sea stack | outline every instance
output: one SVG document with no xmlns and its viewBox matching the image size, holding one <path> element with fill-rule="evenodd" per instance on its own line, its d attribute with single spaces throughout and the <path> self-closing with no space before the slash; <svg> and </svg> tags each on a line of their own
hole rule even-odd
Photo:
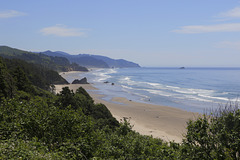
<svg viewBox="0 0 240 160">
<path fill-rule="evenodd" d="M 90 84 L 87 82 L 87 78 L 85 77 L 81 79 L 82 80 L 76 79 L 71 83 L 74 84 Z"/>
</svg>

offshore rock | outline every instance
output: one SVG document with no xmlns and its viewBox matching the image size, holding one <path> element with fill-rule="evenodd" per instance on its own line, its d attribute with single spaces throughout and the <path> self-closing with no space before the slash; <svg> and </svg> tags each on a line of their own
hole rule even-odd
<svg viewBox="0 0 240 160">
<path fill-rule="evenodd" d="M 90 84 L 87 82 L 87 78 L 85 77 L 81 79 L 82 80 L 76 79 L 71 83 L 74 84 Z"/>
</svg>

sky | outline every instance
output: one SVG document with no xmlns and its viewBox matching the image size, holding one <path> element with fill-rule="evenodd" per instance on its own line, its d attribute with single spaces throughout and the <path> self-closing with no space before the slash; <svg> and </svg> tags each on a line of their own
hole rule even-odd
<svg viewBox="0 0 240 160">
<path fill-rule="evenodd" d="M 106 56 L 116 59 L 126 59 L 147 67 L 240 67 L 240 0 L 42 0 L 38 1 L 28 0 L 0 0 L 0 45 L 4 45 L 15 48 L 31 51 L 62 51 L 73 55 L 80 54 L 94 54 Z"/>
</svg>

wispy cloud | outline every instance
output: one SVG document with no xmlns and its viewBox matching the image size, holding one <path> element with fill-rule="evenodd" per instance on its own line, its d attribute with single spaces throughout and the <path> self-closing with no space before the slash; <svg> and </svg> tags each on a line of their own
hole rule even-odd
<svg viewBox="0 0 240 160">
<path fill-rule="evenodd" d="M 65 27 L 67 26 L 61 25 L 54 25 L 56 26 L 47 27 L 40 30 L 40 32 L 44 34 L 45 35 L 52 35 L 62 37 L 82 37 L 86 35 L 83 31 L 87 29 L 70 28 Z"/>
<path fill-rule="evenodd" d="M 184 26 L 179 29 L 175 30 L 173 30 L 173 32 L 180 33 L 194 34 L 195 33 L 201 33 L 218 32 L 240 32 L 240 23 L 229 23 L 227 24 L 208 25 L 194 25 Z"/>
<path fill-rule="evenodd" d="M 202 33 L 217 32 L 240 32 L 240 23 L 221 23 L 223 24 L 207 25 L 191 25 L 183 26 L 178 29 L 172 31 L 172 32 L 190 34 Z M 221 13 L 216 16 L 214 16 L 216 22 L 217 21 L 224 21 L 229 20 L 235 18 L 240 18 L 240 7 L 236 7 L 228 11 L 224 12 Z"/>
<path fill-rule="evenodd" d="M 231 49 L 240 50 L 240 41 L 221 41 L 223 42 L 219 42 L 215 44 L 215 47 L 218 48 L 224 48 Z"/>
<path fill-rule="evenodd" d="M 223 12 L 219 14 L 219 17 L 228 18 L 240 18 L 240 7 L 236 7 L 226 12 Z"/>
<path fill-rule="evenodd" d="M 4 11 L 0 12 L 0 18 L 10 18 L 15 17 L 27 15 L 25 13 L 14 10 L 6 10 L 8 11 Z"/>
</svg>

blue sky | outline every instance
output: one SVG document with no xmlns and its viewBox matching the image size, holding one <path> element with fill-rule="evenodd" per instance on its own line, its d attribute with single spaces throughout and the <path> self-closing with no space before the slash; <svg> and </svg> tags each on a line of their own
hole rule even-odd
<svg viewBox="0 0 240 160">
<path fill-rule="evenodd" d="M 118 59 L 122 58 L 136 62 L 142 66 L 179 67 L 177 66 L 196 67 L 240 67 L 240 0 L 133 0 L 43 0 L 39 1 L 27 0 L 0 0 L 0 45 L 5 45 L 16 48 L 32 51 L 43 51 L 47 50 L 67 52 L 71 54 L 78 54 L 82 53 L 103 55 Z"/>
</svg>

